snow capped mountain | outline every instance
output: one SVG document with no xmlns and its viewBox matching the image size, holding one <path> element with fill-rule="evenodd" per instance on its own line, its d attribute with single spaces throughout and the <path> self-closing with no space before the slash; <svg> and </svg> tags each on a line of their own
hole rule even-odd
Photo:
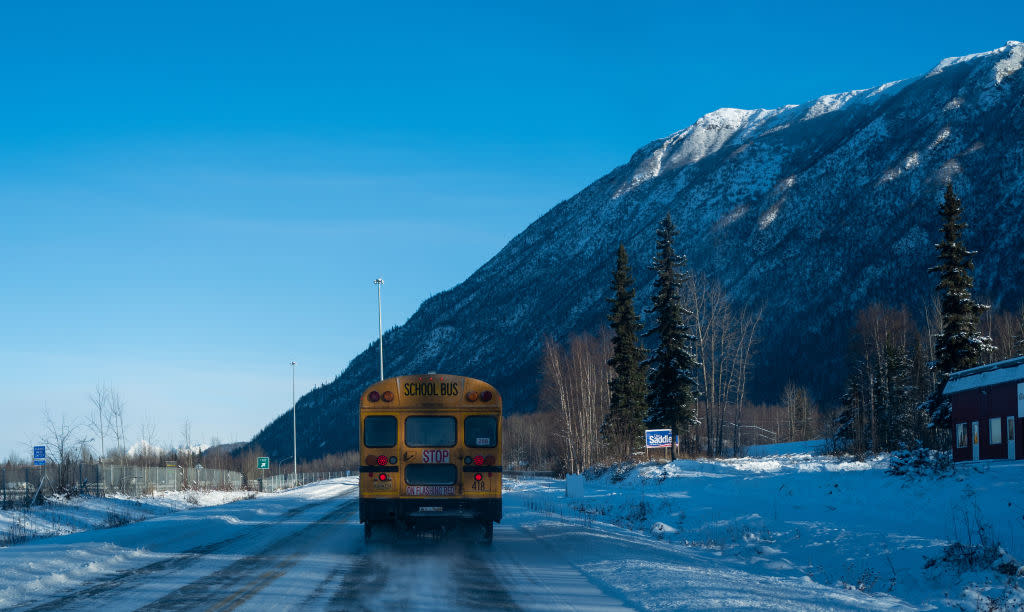
<svg viewBox="0 0 1024 612">
<path fill-rule="evenodd" d="M 756 399 L 773 400 L 789 379 L 810 386 L 822 401 L 832 401 L 845 375 L 846 336 L 856 310 L 876 301 L 918 309 L 931 297 L 936 279 L 928 277 L 939 222 L 937 208 L 945 182 L 951 179 L 965 204 L 969 246 L 977 249 L 975 291 L 997 304 L 1016 305 L 1024 295 L 1020 280 L 1024 273 L 1024 91 L 1024 44 L 1012 42 L 994 51 L 944 60 L 926 75 L 868 89 L 825 96 L 806 103 L 769 110 L 718 109 L 689 127 L 643 147 L 627 162 L 539 218 L 464 282 L 425 301 L 405 325 L 386 333 L 386 376 L 429 371 L 465 374 L 493 382 L 502 390 L 509 413 L 534 410 L 541 348 L 545 335 L 560 339 L 604 325 L 616 246 L 621 242 L 629 251 L 636 279 L 638 307 L 648 306 L 654 274 L 646 268 L 653 254 L 655 225 L 669 211 L 681 231 L 676 249 L 687 256 L 692 270 L 718 279 L 737 303 L 763 309 L 762 341 L 752 382 Z M 311 392 L 299 400 L 300 455 L 313 456 L 354 447 L 357 394 L 377 377 L 376 349 L 370 346 L 332 383 Z M 274 455 L 291 455 L 291 420 L 284 414 L 253 440 Z"/>
</svg>

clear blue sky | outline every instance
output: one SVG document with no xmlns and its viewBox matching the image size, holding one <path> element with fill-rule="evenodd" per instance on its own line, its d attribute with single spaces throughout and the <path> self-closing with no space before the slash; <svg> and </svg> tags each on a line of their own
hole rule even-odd
<svg viewBox="0 0 1024 612">
<path fill-rule="evenodd" d="M 178 3 L 162 6 L 132 3 L 9 4 L 0 10 L 0 395 L 0 454 L 25 453 L 43 430 L 42 412 L 84 419 L 90 393 L 100 382 L 115 386 L 127 404 L 129 434 L 146 419 L 157 424 L 157 444 L 177 443 L 186 417 L 198 439 L 246 440 L 291 405 L 291 360 L 299 394 L 336 376 L 377 334 L 375 278 L 382 275 L 385 328 L 405 322 L 422 300 L 465 279 L 540 214 L 621 163 L 646 142 L 672 133 L 717 107 L 768 108 L 917 75 L 946 57 L 986 51 L 1024 35 L 1021 3 L 852 3 L 826 10 L 827 3 L 600 3 L 384 3 Z"/>
</svg>

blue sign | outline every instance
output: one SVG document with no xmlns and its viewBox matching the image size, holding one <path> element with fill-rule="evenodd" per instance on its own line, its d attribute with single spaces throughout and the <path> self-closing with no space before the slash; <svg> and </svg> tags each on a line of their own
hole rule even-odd
<svg viewBox="0 0 1024 612">
<path fill-rule="evenodd" d="M 656 430 L 645 430 L 646 448 L 667 448 L 672 446 L 672 433 L 670 429 L 660 429 Z"/>
<path fill-rule="evenodd" d="M 33 446 L 33 453 L 34 465 L 39 466 L 45 465 L 46 462 L 45 457 L 45 446 Z"/>
</svg>

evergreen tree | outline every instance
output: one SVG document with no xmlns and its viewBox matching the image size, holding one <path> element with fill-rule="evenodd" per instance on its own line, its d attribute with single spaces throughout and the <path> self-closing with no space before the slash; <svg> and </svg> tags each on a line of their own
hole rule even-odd
<svg viewBox="0 0 1024 612">
<path fill-rule="evenodd" d="M 652 268 L 657 274 L 654 285 L 655 291 L 651 312 L 655 315 L 655 325 L 644 336 L 656 335 L 658 343 L 651 358 L 644 364 L 650 366 L 650 392 L 648 396 L 648 412 L 646 423 L 654 428 L 672 428 L 689 449 L 693 449 L 693 437 L 697 424 L 695 383 L 691 373 L 698 364 L 692 346 L 694 339 L 684 318 L 693 316 L 682 304 L 682 287 L 688 276 L 684 271 L 687 259 L 676 254 L 673 244 L 677 231 L 668 213 L 657 229 L 656 252 Z"/>
<path fill-rule="evenodd" d="M 612 342 L 612 357 L 608 362 L 615 374 L 610 383 L 610 407 L 602 428 L 602 433 L 615 454 L 621 459 L 628 460 L 634 450 L 644 446 L 643 425 L 647 410 L 646 396 L 648 392 L 647 383 L 642 366 L 645 352 L 638 339 L 642 328 L 634 307 L 635 292 L 627 252 L 620 243 L 612 286 L 614 297 L 610 299 L 611 309 L 608 318 L 613 333 Z"/>
<path fill-rule="evenodd" d="M 944 200 L 939 212 L 943 218 L 942 241 L 935 245 L 938 252 L 939 264 L 928 270 L 939 274 L 939 281 L 936 287 L 940 295 L 942 326 L 941 332 L 936 338 L 936 360 L 933 367 L 941 377 L 937 390 L 927 403 L 933 427 L 951 428 L 951 406 L 948 400 L 943 400 L 942 393 L 950 373 L 975 366 L 980 364 L 985 353 L 992 350 L 991 339 L 978 332 L 979 316 L 988 306 L 978 304 L 971 296 L 973 262 L 971 257 L 978 252 L 968 250 L 964 245 L 962 237 L 963 230 L 968 226 L 961 221 L 962 209 L 960 200 L 955 196 L 951 183 L 947 183 Z"/>
</svg>

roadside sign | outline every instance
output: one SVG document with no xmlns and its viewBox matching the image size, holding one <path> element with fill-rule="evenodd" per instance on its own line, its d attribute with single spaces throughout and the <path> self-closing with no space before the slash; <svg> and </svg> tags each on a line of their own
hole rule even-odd
<svg viewBox="0 0 1024 612">
<path fill-rule="evenodd" d="M 667 448 L 672 446 L 672 434 L 671 429 L 659 429 L 655 430 L 645 430 L 646 448 Z"/>
<path fill-rule="evenodd" d="M 34 465 L 38 466 L 42 466 L 46 464 L 45 451 L 45 446 L 33 446 L 33 455 Z"/>
<path fill-rule="evenodd" d="M 269 469 L 269 457 L 257 457 L 257 469 Z"/>
</svg>

